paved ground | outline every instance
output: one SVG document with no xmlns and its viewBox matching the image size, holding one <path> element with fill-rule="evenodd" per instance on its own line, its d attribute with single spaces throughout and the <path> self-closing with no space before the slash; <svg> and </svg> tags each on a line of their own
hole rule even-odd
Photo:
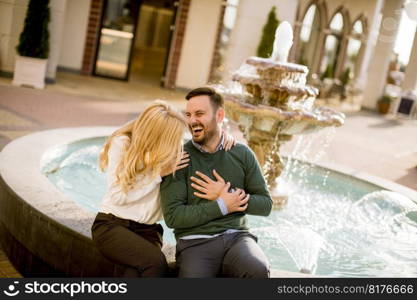
<svg viewBox="0 0 417 300">
<path fill-rule="evenodd" d="M 46 89 L 41 91 L 28 88 L 21 88 L 10 86 L 10 79 L 0 78 L 0 149 L 12 140 L 35 131 L 61 127 L 110 125 L 118 126 L 133 118 L 147 105 L 156 98 L 165 99 L 182 110 L 186 101 L 182 100 L 185 93 L 163 89 L 153 85 L 137 83 L 129 83 L 59 72 L 56 85 L 48 85 Z M 347 114 L 346 124 L 340 128 L 327 130 L 304 137 L 301 142 L 297 137 L 282 148 L 281 152 L 314 161 L 329 162 L 345 165 L 351 168 L 391 180 L 417 190 L 417 121 L 400 120 L 390 117 L 383 117 L 373 112 L 361 111 Z M 233 132 L 241 139 L 241 134 L 232 126 Z M 1 256 L 0 251 L 0 276 L 3 277 Z"/>
</svg>

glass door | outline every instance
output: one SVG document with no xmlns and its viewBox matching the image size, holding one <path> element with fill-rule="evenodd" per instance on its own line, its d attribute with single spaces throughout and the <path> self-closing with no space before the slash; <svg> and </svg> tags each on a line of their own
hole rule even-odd
<svg viewBox="0 0 417 300">
<path fill-rule="evenodd" d="M 152 84 L 160 85 L 166 71 L 167 58 L 171 45 L 171 38 L 174 27 L 176 7 L 175 1 L 171 0 L 142 0 L 139 12 L 139 18 L 135 36 L 136 37 L 133 49 L 133 58 L 131 62 L 131 66 L 129 82 L 146 82 Z"/>
<path fill-rule="evenodd" d="M 94 69 L 94 75 L 124 80 L 128 79 L 129 70 L 131 55 L 138 15 L 138 8 L 141 1 L 133 0 L 105 0 L 100 30 L 99 43 L 97 50 L 96 59 Z"/>
</svg>

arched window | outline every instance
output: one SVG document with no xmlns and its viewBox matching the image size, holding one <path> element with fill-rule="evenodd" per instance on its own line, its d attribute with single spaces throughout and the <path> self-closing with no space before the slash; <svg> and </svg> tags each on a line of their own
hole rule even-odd
<svg viewBox="0 0 417 300">
<path fill-rule="evenodd" d="M 366 36 L 365 31 L 365 24 L 363 20 L 359 18 L 354 23 L 348 41 L 345 64 L 343 70 L 343 74 L 348 73 L 350 78 L 357 78 L 360 68 L 363 44 Z"/>
<path fill-rule="evenodd" d="M 335 14 L 330 23 L 330 30 L 329 34 L 325 37 L 325 44 L 324 55 L 321 62 L 320 69 L 320 73 L 322 78 L 335 78 L 336 74 L 338 59 L 340 55 L 345 22 L 344 18 L 341 12 Z"/>
<path fill-rule="evenodd" d="M 321 19 L 320 12 L 316 5 L 312 3 L 305 14 L 301 27 L 299 38 L 300 44 L 300 49 L 299 56 L 297 62 L 300 64 L 305 65 L 311 68 L 313 63 L 314 58 L 317 56 L 318 46 L 318 40 L 320 32 L 320 25 Z"/>
</svg>

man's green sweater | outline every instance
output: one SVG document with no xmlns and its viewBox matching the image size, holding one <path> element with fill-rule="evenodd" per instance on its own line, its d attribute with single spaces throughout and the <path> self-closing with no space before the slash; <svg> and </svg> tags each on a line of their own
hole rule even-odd
<svg viewBox="0 0 417 300">
<path fill-rule="evenodd" d="M 165 221 L 168 227 L 174 228 L 174 232 L 177 239 L 188 235 L 212 235 L 221 233 L 229 229 L 247 230 L 245 214 L 249 214 L 265 216 L 269 215 L 272 207 L 272 201 L 259 165 L 254 154 L 246 145 L 238 144 L 228 151 L 220 150 L 214 153 L 204 153 L 199 150 L 189 140 L 183 148 L 189 153 L 191 160 L 188 167 L 180 170 L 173 175 L 164 177 L 160 187 L 162 208 Z M 191 176 L 196 176 L 195 172 L 200 171 L 214 180 L 213 169 L 215 169 L 224 180 L 231 183 L 231 188 L 240 188 L 250 195 L 248 207 L 245 212 L 234 212 L 223 216 L 217 202 L 199 198 L 193 194 L 198 191 L 191 187 Z"/>
</svg>

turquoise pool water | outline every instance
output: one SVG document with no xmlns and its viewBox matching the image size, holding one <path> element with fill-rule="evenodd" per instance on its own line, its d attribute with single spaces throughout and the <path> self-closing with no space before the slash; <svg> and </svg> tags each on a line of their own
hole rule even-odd
<svg viewBox="0 0 417 300">
<path fill-rule="evenodd" d="M 341 277 L 382 277 L 417 276 L 417 204 L 399 194 L 382 190 L 373 184 L 342 174 L 294 160 L 288 159 L 286 163 L 289 167 L 280 178 L 279 187 L 287 191 L 289 196 L 288 205 L 281 210 L 272 212 L 269 217 L 249 216 L 250 231 L 258 236 L 260 245 L 268 256 L 272 268 L 293 271 L 308 269 L 318 275 Z M 52 149 L 45 154 L 41 163 L 42 171 L 56 187 L 85 209 L 96 212 L 105 191 L 105 175 L 99 172 L 97 164 L 98 153 L 104 141 L 104 136 L 79 141 Z M 163 224 L 165 231 L 164 238 L 167 242 L 175 243 L 172 231 Z"/>
</svg>

